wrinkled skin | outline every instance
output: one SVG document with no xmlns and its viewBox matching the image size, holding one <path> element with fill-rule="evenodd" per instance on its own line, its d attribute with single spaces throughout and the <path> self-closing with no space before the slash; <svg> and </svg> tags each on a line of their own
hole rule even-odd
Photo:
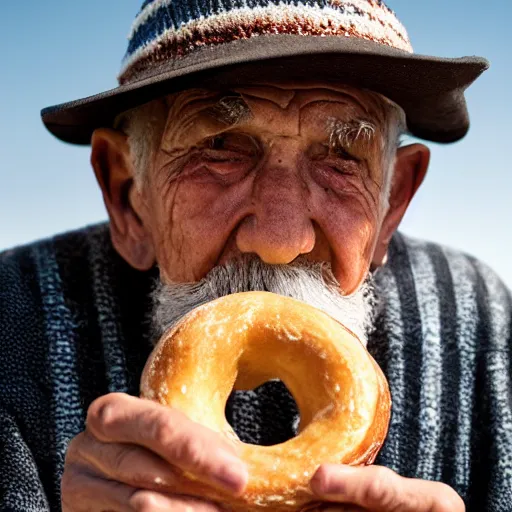
<svg viewBox="0 0 512 512">
<path fill-rule="evenodd" d="M 268 264 L 289 263 L 302 254 L 313 260 L 329 261 L 344 293 L 355 291 L 366 276 L 370 267 L 383 264 L 390 239 L 425 174 L 429 157 L 428 149 L 418 144 L 398 149 L 394 166 L 394 179 L 387 210 L 382 206 L 384 123 L 384 111 L 372 95 L 352 88 L 318 85 L 256 86 L 234 90 L 240 109 L 223 116 L 218 113 L 219 94 L 202 90 L 188 91 L 167 100 L 171 107 L 158 149 L 141 187 L 134 184 L 134 170 L 125 134 L 111 130 L 96 130 L 92 143 L 92 162 L 110 215 L 112 239 L 117 250 L 133 267 L 144 270 L 158 264 L 163 281 L 193 281 L 202 278 L 211 268 L 243 253 L 255 253 Z M 63 510 L 218 510 L 221 505 L 181 496 L 173 476 L 176 470 L 185 469 L 203 481 L 239 495 L 247 482 L 247 472 L 233 448 L 218 436 L 174 411 L 148 401 L 122 395 L 107 395 L 93 403 L 89 411 L 86 431 L 73 441 L 67 456 L 62 487 Z M 375 467 L 354 468 L 322 465 L 311 481 L 311 490 L 335 510 L 401 512 L 463 512 L 464 505 L 456 493 L 444 484 L 403 478 L 385 468 Z M 374 127 L 360 136 L 343 137 L 344 145 L 333 145 L 329 131 L 335 123 L 352 126 L 363 120 Z"/>
<path fill-rule="evenodd" d="M 254 116 L 230 129 L 212 121 L 207 112 L 218 97 L 195 102 L 194 93 L 170 113 L 169 125 L 177 128 L 167 130 L 156 164 L 153 191 L 157 193 L 151 196 L 152 211 L 147 217 L 154 227 L 156 256 L 165 279 L 196 281 L 215 265 L 244 252 L 256 252 L 266 263 L 289 263 L 302 253 L 312 258 L 331 261 L 335 274 L 348 293 L 356 288 L 367 272 L 379 226 L 379 203 L 383 174 L 377 158 L 365 148 L 381 144 L 381 134 L 377 132 L 370 144 L 365 140 L 351 145 L 353 159 L 330 152 L 327 120 L 331 117 L 348 121 L 355 117 L 369 117 L 364 107 L 352 98 L 323 88 L 295 92 L 272 89 L 240 89 L 241 94 Z M 208 149 L 214 135 L 225 149 Z"/>
</svg>

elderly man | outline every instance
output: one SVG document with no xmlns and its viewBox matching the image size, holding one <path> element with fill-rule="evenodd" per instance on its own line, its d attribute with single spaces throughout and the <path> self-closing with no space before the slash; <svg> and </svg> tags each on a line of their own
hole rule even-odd
<svg viewBox="0 0 512 512">
<path fill-rule="evenodd" d="M 193 1 L 146 0 L 134 23 L 118 89 L 42 112 L 49 131 L 67 142 L 92 144 L 92 163 L 110 218 L 109 226 L 95 226 L 0 255 L 0 343 L 3 353 L 0 363 L 0 502 L 2 510 L 136 510 L 215 511 L 224 507 L 201 496 L 186 496 L 177 484 L 176 471 L 185 470 L 207 484 L 235 495 L 243 494 L 249 475 L 235 448 L 221 436 L 172 409 L 136 397 L 142 368 L 159 333 L 197 305 L 233 292 L 262 289 L 298 298 L 330 313 L 358 333 L 387 375 L 393 400 L 392 417 L 386 442 L 374 466 L 322 465 L 311 478 L 310 491 L 332 511 L 415 512 L 512 511 L 511 297 L 492 272 L 473 258 L 400 235 L 396 230 L 427 169 L 430 154 L 424 145 L 399 146 L 400 136 L 407 132 L 433 141 L 450 142 L 462 138 L 469 127 L 463 91 L 488 66 L 482 58 L 446 59 L 413 55 L 405 30 L 383 2 L 371 0 L 277 3 L 255 0 L 248 3 L 201 4 Z M 233 391 L 226 409 L 228 419 L 243 442 L 277 444 L 296 434 L 297 406 L 282 383 L 270 382 L 252 391 Z"/>
</svg>

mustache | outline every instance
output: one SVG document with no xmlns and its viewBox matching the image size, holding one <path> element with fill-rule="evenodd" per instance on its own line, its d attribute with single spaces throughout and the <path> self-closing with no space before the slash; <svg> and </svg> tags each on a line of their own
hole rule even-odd
<svg viewBox="0 0 512 512">
<path fill-rule="evenodd" d="M 352 294 L 347 296 L 342 294 L 339 284 L 333 274 L 329 262 L 312 262 L 301 257 L 287 265 L 270 265 L 265 263 L 255 255 L 243 255 L 242 257 L 212 269 L 202 280 L 192 283 L 159 283 L 153 293 L 153 315 L 152 322 L 154 338 L 157 342 L 161 335 L 192 310 L 201 305 L 229 294 L 252 291 L 266 291 L 300 300 L 325 312 L 351 330 L 366 345 L 368 336 L 372 330 L 374 313 L 376 300 L 371 276 L 369 276 L 360 288 Z"/>
</svg>

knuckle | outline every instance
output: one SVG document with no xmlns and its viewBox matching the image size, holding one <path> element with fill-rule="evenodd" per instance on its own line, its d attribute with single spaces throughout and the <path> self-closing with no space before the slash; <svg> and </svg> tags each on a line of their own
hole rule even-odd
<svg viewBox="0 0 512 512">
<path fill-rule="evenodd" d="M 369 478 L 369 482 L 363 489 L 362 501 L 371 505 L 391 510 L 397 506 L 397 495 L 395 475 L 391 470 L 384 467 L 376 466 L 372 466 Z"/>
<path fill-rule="evenodd" d="M 114 424 L 119 413 L 119 402 L 122 395 L 118 393 L 113 393 L 98 398 L 89 406 L 86 423 L 88 428 L 92 429 L 95 432 L 107 432 L 112 426 Z"/>
<path fill-rule="evenodd" d="M 178 414 L 174 414 L 174 411 L 165 411 L 157 410 L 155 414 L 154 420 L 149 423 L 152 425 L 151 434 L 152 438 L 159 445 L 164 448 L 174 461 L 187 461 L 201 457 L 202 443 L 198 438 L 194 429 L 188 428 L 185 422 L 186 420 Z"/>
<path fill-rule="evenodd" d="M 189 468 L 201 468 L 204 464 L 205 460 L 204 453 L 204 448 L 202 442 L 194 437 L 188 436 L 183 438 L 173 446 L 173 454 L 175 459 L 178 464 L 182 464 Z"/>
<path fill-rule="evenodd" d="M 177 431 L 176 427 L 173 422 L 168 419 L 163 417 L 163 415 L 159 414 L 150 422 L 151 428 L 150 435 L 153 440 L 159 445 L 163 447 L 173 446 L 177 436 Z"/>
</svg>

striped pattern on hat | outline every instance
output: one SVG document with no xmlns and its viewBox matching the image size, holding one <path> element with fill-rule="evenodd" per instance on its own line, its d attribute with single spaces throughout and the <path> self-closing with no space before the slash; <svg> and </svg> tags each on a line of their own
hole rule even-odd
<svg viewBox="0 0 512 512">
<path fill-rule="evenodd" d="M 248 39 L 259 35 L 288 34 L 311 36 L 334 36 L 363 38 L 411 53 L 412 49 L 406 30 L 393 13 L 381 0 L 145 0 L 132 26 L 127 50 L 119 77 L 119 83 L 124 84 L 135 80 L 155 65 L 170 59 L 178 59 L 201 47 L 221 44 L 241 39 Z"/>
</svg>

